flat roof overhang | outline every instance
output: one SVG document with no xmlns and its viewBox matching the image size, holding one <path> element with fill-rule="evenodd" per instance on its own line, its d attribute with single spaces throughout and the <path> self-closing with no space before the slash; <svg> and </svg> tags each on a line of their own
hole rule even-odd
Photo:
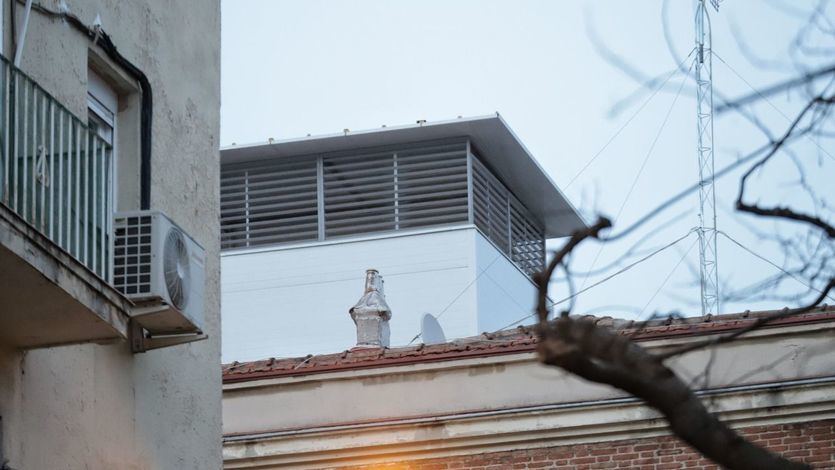
<svg viewBox="0 0 835 470">
<path fill-rule="evenodd" d="M 584 220 L 497 112 L 492 115 L 385 128 L 273 141 L 253 144 L 227 146 L 221 149 L 222 163 L 231 163 L 316 154 L 459 137 L 468 137 L 474 150 L 536 218 L 543 223 L 546 238 L 564 237 L 585 226 Z"/>
</svg>

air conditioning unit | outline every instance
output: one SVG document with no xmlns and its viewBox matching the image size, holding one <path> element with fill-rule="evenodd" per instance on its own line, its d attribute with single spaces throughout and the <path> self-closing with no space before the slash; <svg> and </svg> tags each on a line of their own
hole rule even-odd
<svg viewBox="0 0 835 470">
<path fill-rule="evenodd" d="M 159 211 L 132 211 L 114 213 L 114 234 L 113 285 L 138 306 L 132 318 L 150 335 L 180 335 L 186 333 L 202 333 L 204 318 L 205 252 L 201 246 L 171 220 Z"/>
</svg>

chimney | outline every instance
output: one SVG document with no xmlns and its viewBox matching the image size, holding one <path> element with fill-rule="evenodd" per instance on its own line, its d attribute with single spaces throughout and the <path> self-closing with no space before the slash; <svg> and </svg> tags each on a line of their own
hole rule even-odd
<svg viewBox="0 0 835 470">
<path fill-rule="evenodd" d="M 391 317 L 391 311 L 385 300 L 383 289 L 383 280 L 378 271 L 374 269 L 367 269 L 364 294 L 354 307 L 348 310 L 357 328 L 357 347 L 364 348 L 377 348 L 388 347 L 390 334 L 388 321 Z"/>
</svg>

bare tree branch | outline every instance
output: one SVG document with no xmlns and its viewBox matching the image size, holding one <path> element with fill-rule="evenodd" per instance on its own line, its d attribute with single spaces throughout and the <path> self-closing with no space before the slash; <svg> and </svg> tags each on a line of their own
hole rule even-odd
<svg viewBox="0 0 835 470">
<path fill-rule="evenodd" d="M 808 469 L 808 465 L 789 461 L 745 440 L 706 409 L 702 402 L 682 380 L 657 357 L 648 352 L 629 339 L 607 328 L 598 326 L 590 318 L 572 318 L 565 313 L 553 322 L 541 319 L 537 327 L 539 357 L 546 364 L 556 366 L 587 380 L 616 387 L 641 399 L 664 415 L 674 433 L 711 460 L 730 469 Z"/>
<path fill-rule="evenodd" d="M 715 173 L 714 181 L 745 165 L 750 165 L 740 179 L 736 210 L 762 218 L 804 224 L 807 228 L 804 234 L 785 234 L 776 226 L 768 230 L 753 229 L 764 242 L 774 242 L 783 253 L 782 266 L 763 258 L 781 272 L 736 292 L 751 297 L 782 295 L 775 291 L 790 277 L 809 289 L 790 298 L 793 303 L 817 291 L 818 295 L 810 303 L 759 317 L 737 330 L 653 354 L 643 349 L 628 336 L 598 324 L 594 318 L 569 316 L 570 308 L 562 312 L 557 319 L 549 321 L 548 287 L 556 268 L 562 266 L 569 282 L 573 271 L 568 268 L 569 257 L 577 246 L 589 239 L 608 242 L 628 236 L 697 189 L 701 182 L 687 188 L 661 203 L 624 229 L 605 237 L 600 234 L 612 224 L 602 217 L 591 227 L 575 232 L 551 260 L 546 269 L 534 278 L 538 288 L 537 317 L 538 353 L 543 363 L 559 367 L 586 380 L 613 386 L 641 399 L 664 416 L 674 434 L 720 465 L 733 469 L 811 468 L 804 464 L 790 461 L 744 439 L 710 412 L 695 392 L 664 362 L 699 349 L 710 348 L 711 356 L 703 372 L 693 380 L 703 378 L 706 385 L 715 356 L 715 347 L 785 318 L 813 311 L 835 288 L 835 276 L 831 264 L 835 251 L 835 226 L 826 219 L 826 200 L 817 196 L 806 176 L 802 160 L 789 146 L 801 137 L 810 138 L 820 151 L 831 157 L 815 139 L 835 136 L 830 118 L 835 100 L 835 64 L 809 71 L 800 59 L 835 54 L 835 48 L 816 46 L 820 35 L 835 37 L 835 23 L 826 17 L 825 2 L 820 2 L 810 15 L 803 14 L 804 25 L 793 40 L 789 54 L 799 72 L 796 77 L 733 100 L 713 92 L 719 103 L 716 114 L 734 110 L 764 134 L 766 144 Z M 787 154 L 799 174 L 799 180 L 790 183 L 801 187 L 815 209 L 805 212 L 786 206 L 768 207 L 745 201 L 746 185 L 753 174 L 764 167 L 778 154 Z M 805 99 L 805 106 L 793 120 L 771 105 L 791 123 L 782 133 L 773 133 L 754 112 L 752 105 L 777 93 L 796 90 Z M 589 26 L 592 43 L 604 59 L 649 90 L 664 90 L 666 83 L 643 73 L 600 43 Z M 661 11 L 667 47 L 675 62 L 681 62 L 672 43 L 672 35 L 666 20 L 667 2 Z M 623 256 L 633 253 L 648 236 L 638 240 Z M 822 84 L 821 78 L 832 76 L 830 83 Z"/>
<path fill-rule="evenodd" d="M 808 114 L 821 104 L 828 105 L 835 103 L 835 95 L 827 97 L 818 96 L 807 104 L 793 121 L 781 138 L 771 144 L 771 148 L 762 159 L 753 165 L 745 172 L 740 181 L 739 191 L 736 203 L 736 209 L 743 212 L 747 212 L 758 216 L 775 217 L 798 222 L 804 222 L 819 228 L 823 230 L 829 238 L 835 238 L 835 227 L 816 216 L 800 213 L 785 207 L 780 206 L 767 208 L 756 205 L 747 204 L 743 200 L 747 181 L 754 172 L 765 165 L 786 143 L 793 136 L 803 134 L 806 130 L 799 130 L 798 126 Z M 805 129 L 813 127 L 813 123 Z"/>
<path fill-rule="evenodd" d="M 548 285 L 555 269 L 563 263 L 567 257 L 578 244 L 590 237 L 595 238 L 599 237 L 600 232 L 611 227 L 611 221 L 604 217 L 600 217 L 594 225 L 574 232 L 568 241 L 551 259 L 544 272 L 535 274 L 534 281 L 538 287 L 538 303 L 537 314 L 541 321 L 547 321 L 549 311 L 548 306 Z"/>
</svg>

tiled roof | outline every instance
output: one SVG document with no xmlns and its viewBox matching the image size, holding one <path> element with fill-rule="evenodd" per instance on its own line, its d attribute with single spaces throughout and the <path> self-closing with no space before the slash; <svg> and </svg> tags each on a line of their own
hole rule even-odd
<svg viewBox="0 0 835 470">
<path fill-rule="evenodd" d="M 223 381 L 227 383 L 254 380 L 284 376 L 295 376 L 341 370 L 378 367 L 450 360 L 534 351 L 537 340 L 532 328 L 521 326 L 515 329 L 454 340 L 448 343 L 388 348 L 356 348 L 338 353 L 292 358 L 271 358 L 264 360 L 240 363 L 236 362 L 223 365 Z M 640 324 L 636 322 L 606 317 L 596 317 L 597 323 L 617 329 L 620 334 L 631 335 L 638 341 L 722 333 L 745 327 L 760 317 L 772 314 L 778 311 L 747 312 L 713 316 L 659 320 Z M 830 321 L 835 321 L 835 308 L 824 305 L 802 315 L 794 315 L 769 323 L 767 327 L 771 327 Z"/>
</svg>

